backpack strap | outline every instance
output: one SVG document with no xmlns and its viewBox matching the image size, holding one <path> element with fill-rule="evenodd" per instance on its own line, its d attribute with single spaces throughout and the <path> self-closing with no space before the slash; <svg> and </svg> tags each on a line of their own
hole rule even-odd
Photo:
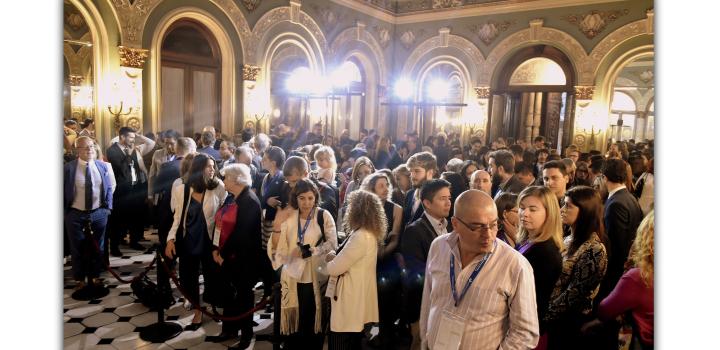
<svg viewBox="0 0 720 350">
<path fill-rule="evenodd" d="M 316 247 L 320 245 L 326 241 L 324 229 L 324 209 L 318 207 L 317 216 L 317 220 L 319 227 L 320 225 L 321 236 L 320 238 L 315 245 Z"/>
</svg>

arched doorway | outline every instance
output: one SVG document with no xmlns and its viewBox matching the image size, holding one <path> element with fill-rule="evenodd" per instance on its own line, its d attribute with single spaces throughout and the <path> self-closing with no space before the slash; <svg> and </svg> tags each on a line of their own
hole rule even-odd
<svg viewBox="0 0 720 350">
<path fill-rule="evenodd" d="M 510 138 L 514 140 L 522 139 L 530 143 L 535 136 L 544 136 L 554 149 L 568 145 L 571 136 L 568 130 L 572 130 L 572 112 L 574 87 L 576 79 L 572 62 L 562 51 L 550 45 L 537 45 L 522 49 L 514 54 L 506 63 L 498 78 L 496 87 L 492 90 L 489 140 L 494 140 L 499 137 Z"/>
<path fill-rule="evenodd" d="M 291 43 L 284 43 L 272 54 L 269 73 L 270 89 L 270 104 L 273 110 L 273 124 L 284 124 L 296 131 L 309 128 L 310 121 L 308 119 L 310 115 L 308 106 L 309 102 L 309 96 L 314 85 L 318 83 L 312 70 L 305 51 L 298 45 Z"/>
<path fill-rule="evenodd" d="M 174 129 L 185 135 L 191 135 L 195 132 L 199 132 L 204 126 L 212 125 L 218 128 L 221 124 L 221 57 L 217 41 L 208 29 L 200 23 L 189 19 L 183 19 L 172 24 L 163 38 L 161 54 L 161 93 L 162 113 L 160 117 L 160 130 Z"/>
</svg>

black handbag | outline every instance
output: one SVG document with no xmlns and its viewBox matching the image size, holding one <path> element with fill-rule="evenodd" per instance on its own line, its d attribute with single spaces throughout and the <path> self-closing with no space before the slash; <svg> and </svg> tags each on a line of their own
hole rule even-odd
<svg viewBox="0 0 720 350">
<path fill-rule="evenodd" d="M 158 309 L 161 307 L 166 310 L 173 305 L 175 301 L 171 291 L 166 288 L 159 288 L 156 283 L 151 280 L 145 273 L 141 277 L 133 280 L 131 284 L 131 289 L 136 297 L 141 301 L 141 303 L 151 309 Z"/>
</svg>

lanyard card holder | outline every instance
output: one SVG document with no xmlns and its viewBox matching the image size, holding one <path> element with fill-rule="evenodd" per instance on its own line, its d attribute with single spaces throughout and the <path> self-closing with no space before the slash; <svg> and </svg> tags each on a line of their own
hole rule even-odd
<svg viewBox="0 0 720 350">
<path fill-rule="evenodd" d="M 456 350 L 460 348 L 460 346 L 464 332 L 466 320 L 465 318 L 453 312 L 449 307 L 443 311 L 438 331 L 435 342 L 432 348 L 434 350 Z"/>
</svg>

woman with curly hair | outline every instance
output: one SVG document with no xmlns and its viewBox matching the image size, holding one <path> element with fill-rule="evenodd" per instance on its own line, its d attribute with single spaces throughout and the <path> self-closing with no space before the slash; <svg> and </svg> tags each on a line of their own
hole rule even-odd
<svg viewBox="0 0 720 350">
<path fill-rule="evenodd" d="M 331 308 L 330 333 L 327 347 L 331 350 L 342 349 L 361 349 L 364 326 L 368 323 L 379 321 L 376 275 L 377 254 L 379 241 L 386 233 L 387 222 L 381 200 L 376 194 L 363 190 L 356 190 L 347 197 L 349 203 L 344 222 L 348 236 L 336 252 L 331 252 L 326 256 L 328 273 L 333 280 L 329 284 L 335 283 L 335 289 L 331 299 Z"/>
<path fill-rule="evenodd" d="M 580 326 L 591 318 L 594 300 L 606 271 L 608 262 L 608 256 L 605 245 L 608 241 L 604 231 L 603 219 L 603 204 L 598 191 L 589 186 L 578 186 L 566 191 L 563 208 L 559 211 L 564 225 L 569 225 L 571 233 L 565 239 L 566 250 L 563 254 L 562 271 L 550 298 L 549 308 L 544 320 L 549 324 L 548 349 L 569 349 L 592 348 L 587 339 L 580 337 Z"/>
<path fill-rule="evenodd" d="M 604 322 L 608 322 L 629 311 L 632 315 L 633 335 L 633 342 L 638 342 L 642 350 L 654 348 L 654 224 L 654 210 L 651 210 L 638 227 L 637 235 L 632 247 L 629 258 L 633 265 L 622 277 L 614 289 L 600 304 L 598 308 L 598 318 Z"/>
</svg>

